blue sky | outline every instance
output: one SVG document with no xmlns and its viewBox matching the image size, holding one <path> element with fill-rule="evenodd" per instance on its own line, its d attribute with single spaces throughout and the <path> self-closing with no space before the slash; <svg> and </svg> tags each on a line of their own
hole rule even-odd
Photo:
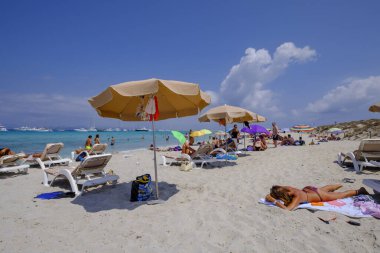
<svg viewBox="0 0 380 253">
<path fill-rule="evenodd" d="M 380 101 L 380 64 L 379 1 L 196 1 L 61 1 L 57 0 L 35 1 L 0 1 L 0 122 L 10 128 L 25 125 L 43 127 L 88 127 L 94 123 L 99 127 L 122 127 L 131 128 L 150 125 L 146 123 L 130 123 L 107 119 L 101 119 L 89 105 L 87 99 L 99 93 L 111 84 L 154 77 L 199 83 L 202 90 L 209 91 L 213 98 L 213 104 L 204 110 L 223 103 L 245 107 L 268 118 L 266 125 L 275 120 L 283 127 L 304 123 L 315 125 L 380 117 L 368 111 L 369 105 Z M 219 128 L 215 123 L 198 123 L 195 116 L 158 122 L 158 128 Z"/>
</svg>

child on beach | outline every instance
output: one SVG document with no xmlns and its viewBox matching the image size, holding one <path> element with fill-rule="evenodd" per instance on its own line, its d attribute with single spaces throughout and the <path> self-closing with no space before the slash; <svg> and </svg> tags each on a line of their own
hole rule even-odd
<svg viewBox="0 0 380 253">
<path fill-rule="evenodd" d="M 330 201 L 362 194 L 369 195 L 364 186 L 357 190 L 349 190 L 342 192 L 334 192 L 338 189 L 342 187 L 342 185 L 338 184 L 336 185 L 327 185 L 319 188 L 312 186 L 305 186 L 302 190 L 289 186 L 280 186 L 276 185 L 271 188 L 270 192 L 265 199 L 270 202 L 272 202 L 279 207 L 290 211 L 297 207 L 300 203 L 305 202 L 317 202 Z M 278 201 L 279 198 L 284 204 Z"/>
</svg>

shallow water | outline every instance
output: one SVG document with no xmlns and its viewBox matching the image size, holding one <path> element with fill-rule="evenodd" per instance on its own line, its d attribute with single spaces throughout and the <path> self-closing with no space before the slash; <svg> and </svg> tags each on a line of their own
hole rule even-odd
<svg viewBox="0 0 380 253">
<path fill-rule="evenodd" d="M 108 152 L 126 151 L 144 148 L 148 148 L 153 142 L 153 135 L 151 131 L 147 132 L 138 132 L 134 131 L 120 132 L 79 132 L 73 131 L 51 132 L 33 132 L 11 131 L 6 132 L 0 132 L 0 147 L 8 147 L 16 152 L 21 152 L 30 153 L 43 151 L 43 150 L 47 143 L 63 142 L 65 146 L 61 153 L 61 155 L 65 157 L 70 156 L 71 151 L 79 148 L 83 148 L 88 135 L 92 135 L 94 140 L 96 134 L 100 135 L 101 143 L 108 143 Z M 156 144 L 158 147 L 163 146 L 175 146 L 179 145 L 178 141 L 173 137 L 170 131 L 156 131 Z M 111 146 L 110 141 L 112 136 L 116 139 L 115 145 Z M 167 136 L 169 136 L 169 140 L 165 141 Z"/>
</svg>

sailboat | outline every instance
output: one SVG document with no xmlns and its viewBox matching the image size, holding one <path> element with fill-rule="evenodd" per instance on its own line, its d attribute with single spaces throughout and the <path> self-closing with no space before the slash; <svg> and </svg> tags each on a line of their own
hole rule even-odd
<svg viewBox="0 0 380 253">
<path fill-rule="evenodd" d="M 0 124 L 0 132 L 3 132 L 8 131 L 6 127 Z"/>
</svg>

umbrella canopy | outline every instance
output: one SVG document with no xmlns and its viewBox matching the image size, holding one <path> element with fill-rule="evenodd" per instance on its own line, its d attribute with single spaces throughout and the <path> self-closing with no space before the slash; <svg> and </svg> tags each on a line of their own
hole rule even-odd
<svg viewBox="0 0 380 253">
<path fill-rule="evenodd" d="M 253 125 L 249 126 L 251 130 L 255 133 L 253 134 L 259 134 L 263 133 L 264 134 L 269 135 L 269 131 L 264 127 L 259 125 Z"/>
<path fill-rule="evenodd" d="M 183 117 L 197 114 L 201 110 L 211 102 L 210 96 L 200 90 L 199 85 L 192 83 L 178 81 L 155 79 L 149 79 L 145 80 L 126 82 L 110 86 L 98 95 L 93 97 L 88 100 L 90 104 L 94 107 L 98 114 L 102 117 L 114 118 L 126 121 L 141 121 L 150 119 L 152 120 L 154 160 L 156 193 L 157 200 L 159 198 L 155 140 L 154 121 L 178 117 Z"/>
<path fill-rule="evenodd" d="M 222 131 L 218 131 L 214 133 L 215 135 L 219 136 L 223 136 L 227 135 L 227 133 Z"/>
<path fill-rule="evenodd" d="M 339 134 L 344 132 L 342 129 L 338 128 L 331 128 L 327 130 L 327 132 L 335 134 Z"/>
<path fill-rule="evenodd" d="M 380 102 L 378 103 L 373 105 L 369 107 L 369 111 L 374 112 L 380 112 Z"/>
<path fill-rule="evenodd" d="M 267 135 L 269 135 L 270 134 L 268 130 L 264 127 L 259 125 L 251 125 L 250 128 L 245 127 L 240 131 L 245 132 L 252 134 L 256 134 L 265 133 Z"/>
<path fill-rule="evenodd" d="M 193 132 L 189 135 L 193 137 L 198 137 L 202 136 L 213 133 L 209 130 L 207 129 L 201 129 L 203 130 L 195 131 L 191 131 Z"/>
<path fill-rule="evenodd" d="M 112 85 L 98 95 L 89 99 L 89 103 L 95 108 L 98 114 L 102 117 L 114 118 L 126 121 L 142 121 L 141 117 L 137 112 L 138 108 L 147 104 L 151 94 L 157 96 L 159 116 L 158 120 L 195 115 L 212 101 L 210 96 L 200 90 L 199 85 L 192 83 L 178 81 L 154 79 L 149 79 L 145 80 L 128 82 Z"/>
<path fill-rule="evenodd" d="M 257 114 L 242 108 L 228 105 L 222 105 L 224 106 L 219 106 L 211 109 L 204 114 L 200 117 L 197 119 L 201 122 L 209 122 L 212 120 L 217 122 L 221 120 L 226 120 L 226 123 L 241 122 L 247 121 L 250 122 L 262 122 L 266 120 L 263 116 Z"/>
<path fill-rule="evenodd" d="M 316 129 L 308 125 L 296 125 L 291 128 L 290 129 L 291 131 L 296 132 L 311 132 L 315 130 Z"/>
<path fill-rule="evenodd" d="M 186 138 L 181 132 L 177 131 L 171 131 L 172 135 L 178 140 L 181 145 L 184 143 L 185 143 L 186 139 Z"/>
</svg>

